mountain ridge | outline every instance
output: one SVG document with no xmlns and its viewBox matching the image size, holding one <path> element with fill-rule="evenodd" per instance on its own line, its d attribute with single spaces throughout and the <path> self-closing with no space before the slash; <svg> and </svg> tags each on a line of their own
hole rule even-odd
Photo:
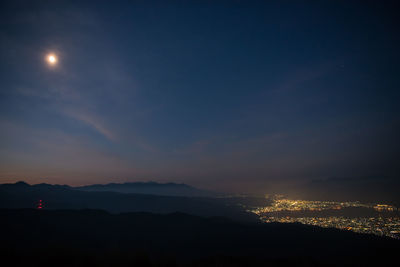
<svg viewBox="0 0 400 267">
<path fill-rule="evenodd" d="M 43 184 L 35 185 L 31 185 L 24 183 L 6 184 L 0 185 L 0 208 L 35 208 L 40 199 L 43 203 L 44 209 L 101 209 L 112 213 L 131 212 L 144 212 L 163 213 L 180 212 L 202 216 L 223 216 L 239 220 L 249 220 L 253 221 L 257 220 L 256 215 L 247 212 L 234 201 L 229 201 L 219 198 L 199 196 L 175 195 L 165 195 L 146 192 L 136 193 L 124 193 L 106 190 L 94 191 L 79 190 L 68 186 Z"/>
<path fill-rule="evenodd" d="M 0 184 L 0 187 L 5 187 L 13 189 L 26 189 L 30 188 L 55 189 L 70 189 L 94 192 L 113 192 L 124 193 L 147 194 L 155 195 L 174 196 L 204 197 L 210 197 L 221 196 L 221 193 L 214 192 L 197 188 L 183 183 L 178 183 L 170 182 L 164 183 L 152 181 L 146 182 L 139 181 L 137 182 L 112 183 L 102 184 L 95 184 L 79 186 L 74 186 L 44 183 L 34 184 L 30 184 L 23 181 L 19 181 L 15 183 L 10 183 Z"/>
<path fill-rule="evenodd" d="M 199 196 L 210 197 L 220 195 L 214 192 L 209 191 L 201 189 L 182 183 L 175 183 L 171 182 L 165 183 L 150 181 L 148 182 L 131 182 L 119 183 L 97 184 L 74 187 L 73 188 L 78 190 L 91 191 L 110 191 L 122 193 L 139 193 L 160 195 L 181 196 Z"/>
</svg>

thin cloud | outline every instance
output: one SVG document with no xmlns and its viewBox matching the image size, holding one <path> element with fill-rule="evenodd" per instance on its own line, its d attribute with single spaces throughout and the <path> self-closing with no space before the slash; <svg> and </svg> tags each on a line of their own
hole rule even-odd
<svg viewBox="0 0 400 267">
<path fill-rule="evenodd" d="M 78 110 L 67 109 L 63 110 L 64 114 L 85 124 L 89 126 L 105 137 L 111 141 L 117 141 L 116 134 L 113 132 L 106 126 L 105 125 L 103 121 L 94 115 Z"/>
</svg>

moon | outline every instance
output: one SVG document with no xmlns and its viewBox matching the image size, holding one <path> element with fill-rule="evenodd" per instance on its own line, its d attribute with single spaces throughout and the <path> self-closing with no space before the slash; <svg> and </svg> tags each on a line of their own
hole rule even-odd
<svg viewBox="0 0 400 267">
<path fill-rule="evenodd" d="M 54 54 L 48 54 L 46 57 L 46 59 L 49 65 L 53 65 L 52 66 L 56 65 L 58 60 L 56 55 Z"/>
</svg>

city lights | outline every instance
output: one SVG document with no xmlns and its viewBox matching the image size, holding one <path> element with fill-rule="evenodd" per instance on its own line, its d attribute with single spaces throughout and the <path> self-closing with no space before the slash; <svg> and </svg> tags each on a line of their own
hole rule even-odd
<svg viewBox="0 0 400 267">
<path fill-rule="evenodd" d="M 281 198 L 276 198 L 270 206 L 256 208 L 249 211 L 258 215 L 262 221 L 268 223 L 272 222 L 287 223 L 299 223 L 327 228 L 335 228 L 343 230 L 348 230 L 360 233 L 372 234 L 400 239 L 400 219 L 398 209 L 392 205 L 380 204 L 366 204 L 358 202 L 345 202 L 294 200 Z M 330 216 L 325 216 L 319 215 L 322 211 L 337 210 L 343 210 L 347 208 L 357 208 L 372 209 L 380 214 L 386 211 L 385 216 L 366 217 Z M 303 216 L 302 212 L 314 212 L 315 216 Z"/>
</svg>

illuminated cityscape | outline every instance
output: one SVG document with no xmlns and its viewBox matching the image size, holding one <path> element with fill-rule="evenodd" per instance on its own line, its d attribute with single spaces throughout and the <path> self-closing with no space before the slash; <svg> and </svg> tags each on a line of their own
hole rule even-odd
<svg viewBox="0 0 400 267">
<path fill-rule="evenodd" d="M 271 212 L 288 211 L 304 211 L 308 210 L 311 211 L 334 210 L 338 210 L 351 207 L 356 208 L 370 208 L 374 209 L 378 211 L 397 211 L 398 209 L 394 206 L 382 204 L 365 204 L 358 202 L 344 202 L 322 201 L 311 201 L 301 200 L 279 199 L 275 199 L 271 206 L 261 207 L 253 211 L 257 214 L 267 213 Z"/>
<path fill-rule="evenodd" d="M 344 230 L 348 230 L 360 233 L 372 234 L 400 239 L 400 217 L 397 208 L 393 206 L 384 204 L 366 204 L 358 202 L 344 202 L 322 201 L 293 200 L 281 198 L 276 198 L 270 206 L 256 208 L 251 211 L 257 214 L 263 222 L 270 223 L 270 222 L 289 223 L 299 223 L 327 228 L 335 228 Z M 343 211 L 350 208 L 356 208 L 371 209 L 377 213 L 375 217 L 342 216 L 323 216 L 322 211 Z M 304 216 L 303 212 L 313 212 L 313 215 Z"/>
</svg>

